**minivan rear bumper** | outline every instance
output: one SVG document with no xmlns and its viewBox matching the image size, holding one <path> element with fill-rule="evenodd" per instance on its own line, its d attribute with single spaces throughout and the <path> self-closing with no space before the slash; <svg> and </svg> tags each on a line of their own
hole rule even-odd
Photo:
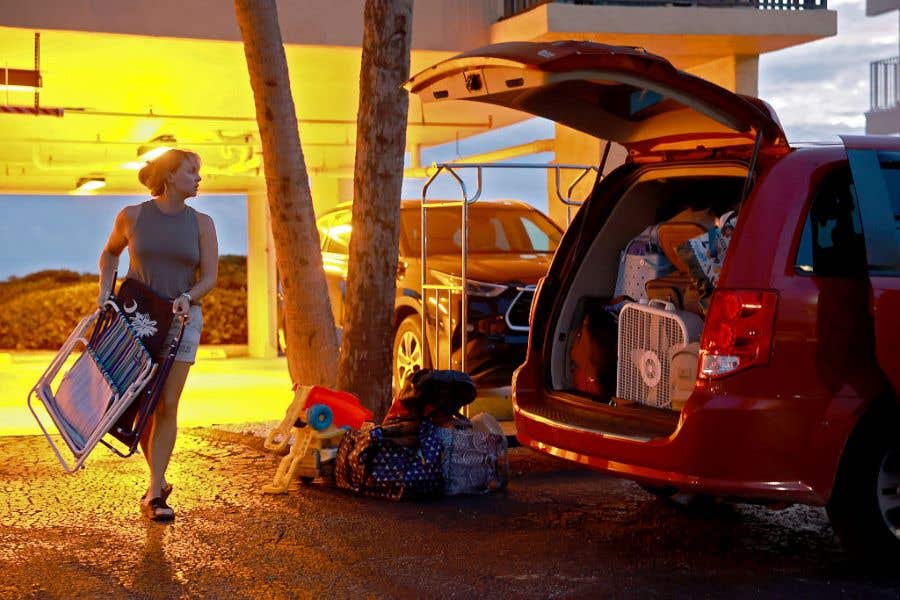
<svg viewBox="0 0 900 600">
<path fill-rule="evenodd" d="M 549 411 L 541 409 L 558 401 L 540 385 L 532 364 L 527 362 L 514 373 L 512 391 L 517 437 L 521 443 L 538 451 L 643 483 L 737 499 L 824 505 L 831 493 L 833 470 L 809 465 L 805 461 L 820 440 L 804 448 L 817 435 L 805 425 L 810 421 L 787 401 L 724 395 L 696 390 L 682 414 L 677 428 L 670 436 L 642 441 L 588 429 L 543 416 Z"/>
</svg>

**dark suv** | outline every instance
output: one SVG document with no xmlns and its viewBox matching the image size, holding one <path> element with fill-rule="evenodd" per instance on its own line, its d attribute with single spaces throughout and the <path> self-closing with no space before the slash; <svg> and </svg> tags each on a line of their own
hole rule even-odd
<svg viewBox="0 0 900 600">
<path fill-rule="evenodd" d="M 642 49 L 573 42 L 499 44 L 469 52 L 423 71 L 407 84 L 423 101 L 466 100 L 505 106 L 548 118 L 627 148 L 627 161 L 600 181 L 573 220 L 534 299 L 528 356 L 513 378 L 513 398 L 518 439 L 534 449 L 635 480 L 657 494 L 696 493 L 783 505 L 796 502 L 825 506 L 837 533 L 848 546 L 896 568 L 900 545 L 900 137 L 844 136 L 842 144 L 791 147 L 771 107 L 758 99 L 736 94 L 673 67 L 669 62 Z M 630 247 L 650 227 L 676 273 L 654 273 L 640 257 L 629 263 Z M 709 262 L 721 236 L 730 237 L 718 271 L 698 272 L 693 263 Z M 623 302 L 616 277 L 638 283 L 643 302 Z M 602 377 L 579 376 L 578 360 L 597 367 Z"/>
<path fill-rule="evenodd" d="M 468 261 L 467 265 L 468 315 L 466 370 L 481 389 L 509 386 L 514 369 L 524 360 L 528 334 L 528 317 L 534 286 L 545 273 L 562 234 L 560 228 L 538 210 L 524 203 L 515 201 L 479 201 L 469 207 Z M 419 201 L 403 201 L 401 208 L 401 224 L 393 341 L 393 374 L 396 387 L 415 367 L 430 366 L 459 368 L 461 340 L 459 298 L 455 293 L 451 303 L 444 292 L 436 303 L 434 293 L 429 294 L 429 310 L 426 318 L 429 350 L 427 358 L 423 352 L 423 311 L 421 299 L 421 210 Z M 427 264 L 430 283 L 452 286 L 461 282 L 461 212 L 458 207 L 428 208 Z M 351 224 L 350 205 L 343 205 L 317 219 L 322 248 L 324 267 L 335 323 L 342 324 Z M 448 331 L 452 331 L 452 363 L 448 362 Z M 441 317 L 436 328 L 434 307 L 437 303 Z"/>
</svg>

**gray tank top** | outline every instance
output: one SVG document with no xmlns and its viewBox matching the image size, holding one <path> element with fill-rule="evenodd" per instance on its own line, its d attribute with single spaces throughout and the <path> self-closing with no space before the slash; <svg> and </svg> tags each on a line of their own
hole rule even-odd
<svg viewBox="0 0 900 600">
<path fill-rule="evenodd" d="M 161 296 L 174 298 L 190 289 L 197 281 L 200 261 L 199 228 L 196 210 L 190 207 L 175 215 L 168 215 L 159 210 L 152 199 L 140 205 L 138 216 L 128 241 L 129 263 L 128 277 L 141 281 Z"/>
</svg>

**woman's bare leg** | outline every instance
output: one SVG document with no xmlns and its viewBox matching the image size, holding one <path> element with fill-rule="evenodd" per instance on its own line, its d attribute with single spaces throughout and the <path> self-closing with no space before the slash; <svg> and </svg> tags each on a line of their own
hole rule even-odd
<svg viewBox="0 0 900 600">
<path fill-rule="evenodd" d="M 150 440 L 156 415 L 151 414 L 139 440 L 141 452 L 147 462 L 148 468 L 152 470 L 153 466 L 151 455 L 151 449 Z M 164 488 L 167 484 L 167 482 L 164 475 L 162 485 Z M 147 493 L 149 493 L 150 488 L 148 487 Z"/>
<path fill-rule="evenodd" d="M 153 425 L 154 416 L 150 415 L 147 424 L 142 432 L 139 442 L 142 453 L 147 463 L 148 467 L 152 468 L 152 464 L 150 456 L 150 446 L 149 442 Z"/>
<path fill-rule="evenodd" d="M 183 361 L 174 361 L 154 413 L 146 451 L 150 472 L 150 499 L 160 496 L 161 490 L 166 483 L 165 474 L 175 444 L 177 429 L 177 410 L 179 401 L 191 364 Z"/>
<path fill-rule="evenodd" d="M 149 441 L 152 434 L 154 417 L 152 414 L 142 432 L 139 442 L 142 454 L 149 468 L 152 473 L 152 464 L 150 444 Z M 150 489 L 149 487 L 143 498 L 145 501 L 150 493 Z"/>
</svg>

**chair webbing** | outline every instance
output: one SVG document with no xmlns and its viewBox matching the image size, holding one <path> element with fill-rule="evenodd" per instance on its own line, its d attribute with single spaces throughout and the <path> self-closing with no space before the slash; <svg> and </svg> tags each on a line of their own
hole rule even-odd
<svg viewBox="0 0 900 600">
<path fill-rule="evenodd" d="M 88 350 L 92 353 L 97 363 L 118 394 L 122 394 L 140 377 L 145 366 L 152 362 L 152 358 L 147 351 L 126 319 L 120 313 L 114 312 L 110 316 L 109 320 L 101 324 L 102 330 L 98 332 Z"/>
</svg>

